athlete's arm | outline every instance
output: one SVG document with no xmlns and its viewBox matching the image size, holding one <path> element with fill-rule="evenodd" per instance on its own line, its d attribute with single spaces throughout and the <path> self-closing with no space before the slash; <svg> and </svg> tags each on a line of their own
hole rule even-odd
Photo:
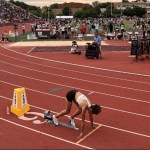
<svg viewBox="0 0 150 150">
<path fill-rule="evenodd" d="M 91 124 L 91 128 L 94 129 L 95 129 L 94 125 L 93 124 L 93 116 L 91 112 L 89 110 L 89 119 Z"/>
<path fill-rule="evenodd" d="M 81 132 L 78 138 L 78 139 L 83 138 L 83 133 L 85 125 L 85 119 L 86 107 L 83 107 L 82 110 L 82 117 L 81 128 Z"/>
</svg>

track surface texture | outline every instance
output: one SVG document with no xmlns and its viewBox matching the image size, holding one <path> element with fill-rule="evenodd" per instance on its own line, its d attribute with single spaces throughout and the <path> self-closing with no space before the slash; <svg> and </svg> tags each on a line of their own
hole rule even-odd
<svg viewBox="0 0 150 150">
<path fill-rule="evenodd" d="M 40 43 L 34 46 L 30 44 L 23 47 L 19 42 L 15 43 L 0 43 L 0 130 L 0 148 L 3 149 L 85 149 L 150 149 L 150 68 L 150 60 L 146 59 L 143 61 L 132 62 L 134 57 L 130 57 L 130 48 L 131 44 L 127 41 L 103 41 L 102 46 L 102 59 L 89 59 L 85 58 L 85 48 L 86 42 L 82 40 L 82 51 L 81 55 L 69 54 L 69 46 L 62 46 L 60 41 L 57 45 L 42 47 Z M 80 133 L 80 130 L 75 130 L 64 127 L 53 127 L 44 122 L 43 116 L 44 110 L 50 110 L 54 115 L 65 108 L 65 98 L 66 92 L 71 89 L 76 89 L 84 93 L 94 103 L 100 104 L 102 107 L 102 111 L 100 115 L 94 116 L 94 124 L 97 128 L 91 132 L 90 123 L 87 115 L 86 117 L 85 134 L 85 137 L 81 140 L 76 139 Z M 10 114 L 6 114 L 6 108 L 12 106 L 12 101 L 14 89 L 24 87 L 26 90 L 27 99 L 31 109 L 24 117 L 19 118 L 10 112 Z M 81 120 L 81 116 L 78 116 L 75 120 L 77 126 L 80 128 Z M 65 116 L 59 119 L 67 123 L 68 117 Z M 73 105 L 70 115 L 76 110 L 76 106 Z M 28 120 L 24 120 L 24 118 L 28 118 Z"/>
</svg>

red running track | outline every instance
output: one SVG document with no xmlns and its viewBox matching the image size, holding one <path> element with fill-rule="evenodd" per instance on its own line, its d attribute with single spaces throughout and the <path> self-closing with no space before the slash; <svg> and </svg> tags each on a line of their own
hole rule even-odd
<svg viewBox="0 0 150 150">
<path fill-rule="evenodd" d="M 150 113 L 149 109 L 150 103 L 150 78 L 149 61 L 129 63 L 133 59 L 129 57 L 129 52 L 113 52 L 109 51 L 103 52 L 103 59 L 97 60 L 89 59 L 85 59 L 84 52 L 79 56 L 77 55 L 72 55 L 67 52 L 44 52 L 28 53 L 33 47 L 10 47 L 7 45 L 1 45 L 0 50 L 0 115 L 0 125 L 1 129 L 0 134 L 0 148 L 26 148 L 53 149 L 57 148 L 64 149 L 109 149 L 150 149 Z M 77 137 L 81 131 L 77 131 L 63 127 L 53 127 L 46 124 L 35 124 L 37 120 L 44 121 L 40 115 L 43 114 L 44 110 L 50 109 L 54 114 L 65 108 L 65 93 L 72 88 L 76 88 L 86 94 L 93 103 L 99 103 L 102 107 L 102 113 L 98 116 L 94 116 L 94 123 L 97 128 L 94 132 L 91 132 L 88 117 L 86 118 L 85 137 L 82 141 L 78 141 Z M 39 114 L 28 114 L 25 116 L 32 118 L 36 115 L 37 119 L 27 121 L 21 120 L 12 114 L 6 115 L 6 106 L 10 107 L 14 89 L 19 87 L 25 87 L 27 95 L 28 101 L 31 107 L 31 112 L 36 112 Z M 75 119 L 77 126 L 80 127 L 81 119 L 81 115 Z M 67 117 L 63 117 L 59 120 L 67 121 Z M 75 109 L 77 109 L 73 106 L 72 114 Z"/>
</svg>

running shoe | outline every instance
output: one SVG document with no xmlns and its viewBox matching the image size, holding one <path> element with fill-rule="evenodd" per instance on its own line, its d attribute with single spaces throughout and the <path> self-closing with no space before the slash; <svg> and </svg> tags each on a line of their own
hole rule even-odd
<svg viewBox="0 0 150 150">
<path fill-rule="evenodd" d="M 58 125 L 58 120 L 54 114 L 52 118 L 53 118 L 53 123 L 56 125 Z"/>
<path fill-rule="evenodd" d="M 70 122 L 70 123 L 72 126 L 76 126 L 74 120 L 75 119 L 73 119 L 70 117 L 69 116 Z"/>
</svg>

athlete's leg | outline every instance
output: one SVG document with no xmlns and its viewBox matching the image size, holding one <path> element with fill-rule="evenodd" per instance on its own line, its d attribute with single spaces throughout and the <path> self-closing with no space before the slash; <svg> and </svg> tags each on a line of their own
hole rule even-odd
<svg viewBox="0 0 150 150">
<path fill-rule="evenodd" d="M 79 116 L 77 115 L 81 114 L 82 110 L 79 106 L 78 107 L 77 111 L 75 111 L 75 112 L 72 116 L 68 117 L 70 118 L 70 121 L 71 125 L 76 126 L 74 121 L 74 117 Z"/>
<path fill-rule="evenodd" d="M 69 102 L 67 99 L 66 102 L 66 108 L 60 112 L 56 115 L 53 115 L 53 121 L 55 125 L 58 125 L 58 118 L 65 115 L 70 113 L 72 105 L 72 102 Z"/>
<path fill-rule="evenodd" d="M 66 102 L 66 108 L 56 115 L 56 118 L 58 118 L 65 115 L 70 113 L 72 105 L 72 102 L 69 102 L 67 99 Z"/>
<path fill-rule="evenodd" d="M 80 113 L 81 115 L 82 109 L 77 105 L 78 108 L 77 111 L 75 111 L 73 115 L 72 114 L 71 118 L 74 119 L 74 117 L 78 116 Z"/>
</svg>

